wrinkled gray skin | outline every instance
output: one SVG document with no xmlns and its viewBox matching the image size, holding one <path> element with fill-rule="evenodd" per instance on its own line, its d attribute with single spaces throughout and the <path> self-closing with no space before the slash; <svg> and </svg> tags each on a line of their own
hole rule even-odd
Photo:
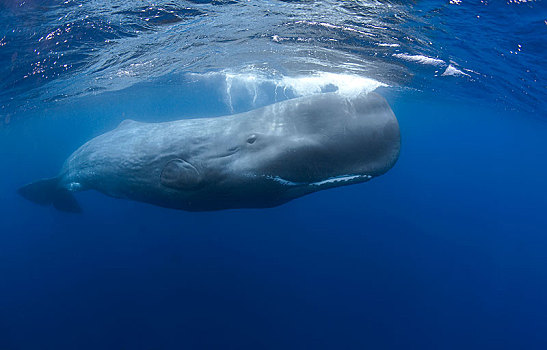
<svg viewBox="0 0 547 350">
<path fill-rule="evenodd" d="M 385 99 L 376 93 L 363 94 L 349 100 L 335 93 L 330 93 L 289 100 L 248 112 L 229 116 L 203 119 L 190 119 L 161 123 L 143 123 L 126 120 L 115 129 L 91 140 L 82 146 L 69 157 L 60 173 L 59 186 L 70 191 L 94 189 L 110 196 L 146 202 L 165 207 L 194 211 L 214 210 L 234 208 L 256 208 L 276 206 L 306 194 L 328 188 L 367 181 L 388 171 L 396 162 L 400 148 L 400 135 L 397 120 Z"/>
</svg>

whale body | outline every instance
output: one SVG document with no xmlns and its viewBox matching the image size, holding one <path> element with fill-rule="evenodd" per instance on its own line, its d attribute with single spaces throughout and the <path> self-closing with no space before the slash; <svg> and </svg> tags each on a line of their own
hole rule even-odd
<svg viewBox="0 0 547 350">
<path fill-rule="evenodd" d="M 377 93 L 361 94 L 350 99 L 335 93 L 325 93 L 281 102 L 240 114 L 211 118 L 185 119 L 171 122 L 147 123 L 125 120 L 115 129 L 92 139 L 75 151 L 65 162 L 57 177 L 41 180 L 22 187 L 18 191 L 23 197 L 42 205 L 52 205 L 59 210 L 73 212 L 81 211 L 73 192 L 93 189 L 110 196 L 145 202 L 165 207 L 193 211 L 273 207 L 310 193 L 333 187 L 365 182 L 388 171 L 397 161 L 400 149 L 400 133 L 398 123 L 387 101 Z"/>
</svg>

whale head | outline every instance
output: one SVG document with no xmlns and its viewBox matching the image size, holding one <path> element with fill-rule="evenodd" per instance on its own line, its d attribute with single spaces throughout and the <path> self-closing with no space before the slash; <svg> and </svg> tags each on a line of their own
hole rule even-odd
<svg viewBox="0 0 547 350">
<path fill-rule="evenodd" d="M 313 96 L 263 108 L 261 116 L 267 116 L 259 123 L 253 123 L 254 129 L 247 124 L 241 129 L 247 131 L 239 135 L 239 144 L 231 149 L 237 149 L 238 156 L 234 158 L 229 167 L 231 173 L 245 175 L 255 178 L 264 178 L 282 183 L 314 186 L 320 183 L 328 184 L 328 180 L 346 178 L 358 179 L 364 181 L 384 173 L 394 165 L 398 158 L 400 147 L 400 135 L 398 123 L 388 103 L 383 97 L 375 93 L 363 94 L 349 99 L 333 93 Z"/>
</svg>

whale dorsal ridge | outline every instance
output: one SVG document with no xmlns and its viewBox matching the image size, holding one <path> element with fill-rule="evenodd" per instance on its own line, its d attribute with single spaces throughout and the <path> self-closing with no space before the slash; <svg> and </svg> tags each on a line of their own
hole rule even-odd
<svg viewBox="0 0 547 350">
<path fill-rule="evenodd" d="M 131 119 L 126 119 L 122 121 L 121 121 L 119 125 L 118 124 L 117 129 L 120 129 L 137 125 L 137 124 L 141 124 L 141 123 Z"/>
<path fill-rule="evenodd" d="M 201 176 L 198 170 L 194 166 L 182 159 L 173 159 L 168 162 L 163 169 L 161 175 L 161 184 L 167 187 L 180 190 L 192 189 L 198 187 L 201 182 Z"/>
</svg>

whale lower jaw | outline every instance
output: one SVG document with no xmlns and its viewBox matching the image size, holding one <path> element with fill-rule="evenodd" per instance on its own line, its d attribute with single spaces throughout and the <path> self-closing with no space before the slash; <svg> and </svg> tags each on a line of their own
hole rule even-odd
<svg viewBox="0 0 547 350">
<path fill-rule="evenodd" d="M 327 179 L 315 182 L 294 182 L 283 178 L 278 176 L 264 175 L 262 176 L 268 179 L 285 186 L 305 186 L 316 187 L 318 190 L 324 187 L 334 187 L 369 181 L 374 176 L 363 174 L 358 175 L 344 175 L 333 177 L 327 178 Z"/>
</svg>

